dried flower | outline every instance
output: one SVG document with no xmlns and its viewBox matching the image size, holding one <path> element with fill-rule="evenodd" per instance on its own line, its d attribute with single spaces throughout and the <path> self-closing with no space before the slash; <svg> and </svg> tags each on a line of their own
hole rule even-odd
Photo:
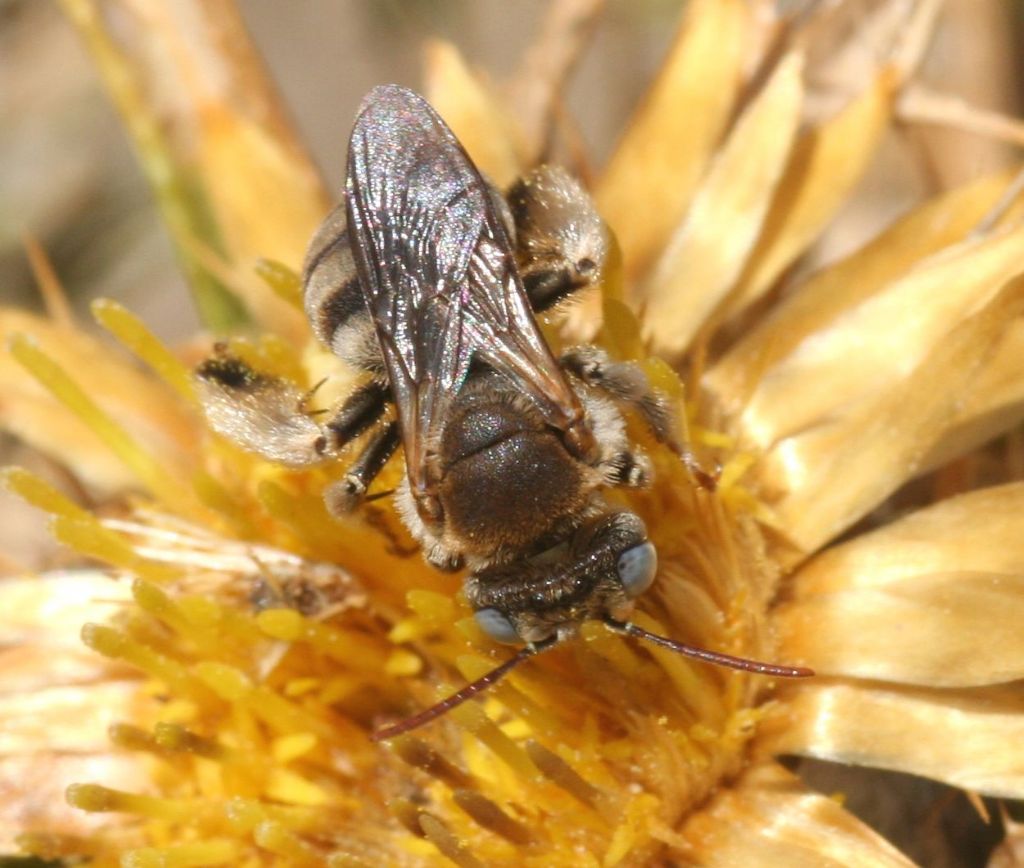
<svg viewBox="0 0 1024 868">
<path fill-rule="evenodd" d="M 374 719 L 418 708 L 490 668 L 502 654 L 476 629 L 454 579 L 426 568 L 385 500 L 342 523 L 329 518 L 318 495 L 337 468 L 301 472 L 268 465 L 204 430 L 186 364 L 117 304 L 97 304 L 96 319 L 147 365 L 143 374 L 63 319 L 0 313 L 10 352 L 0 363 L 3 423 L 109 497 L 98 511 L 85 510 L 25 471 L 7 471 L 7 486 L 52 514 L 57 539 L 110 567 L 111 575 L 74 573 L 0 585 L 12 636 L 1 681 L 5 802 L 0 821 L 30 853 L 131 865 L 290 864 L 630 865 L 670 858 L 704 865 L 907 864 L 903 856 L 831 798 L 812 793 L 773 757 L 794 754 L 910 772 L 985 794 L 1018 799 L 1024 794 L 1024 707 L 1016 681 L 1024 677 L 1024 484 L 973 490 L 855 536 L 847 532 L 909 480 L 1015 426 L 1024 412 L 1023 231 L 1007 177 L 986 178 L 927 200 L 855 252 L 815 272 L 786 276 L 852 193 L 908 89 L 934 4 L 884 4 L 892 47 L 841 111 L 807 124 L 807 92 L 820 18 L 799 25 L 738 0 L 692 0 L 663 69 L 595 185 L 595 198 L 618 238 L 622 267 L 564 323 L 567 336 L 593 336 L 619 357 L 641 359 L 651 379 L 676 398 L 696 449 L 723 464 L 717 492 L 696 490 L 675 457 L 650 445 L 658 477 L 653 489 L 629 497 L 660 549 L 660 578 L 641 603 L 637 623 L 704 647 L 815 667 L 816 680 L 785 685 L 707 667 L 591 628 L 429 728 L 378 746 L 366 738 Z M 90 43 L 135 137 L 207 319 L 227 326 L 245 309 L 261 335 L 231 340 L 236 353 L 309 389 L 336 368 L 302 323 L 293 268 L 326 200 L 224 4 L 195 5 L 198 24 L 126 15 L 116 36 L 89 0 L 63 0 Z M 487 173 L 507 182 L 532 158 L 570 56 L 520 83 L 539 114 L 515 119 L 448 46 L 429 53 L 429 95 Z M 200 56 L 214 34 L 232 33 L 232 54 L 212 52 L 222 90 L 186 83 L 173 106 L 154 106 L 143 94 L 150 78 Z M 577 25 L 595 5 L 562 3 L 551 19 Z M 97 657 L 68 642 L 71 626 L 88 620 L 81 637 Z M 55 803 L 55 786 L 69 780 L 71 812 Z"/>
</svg>

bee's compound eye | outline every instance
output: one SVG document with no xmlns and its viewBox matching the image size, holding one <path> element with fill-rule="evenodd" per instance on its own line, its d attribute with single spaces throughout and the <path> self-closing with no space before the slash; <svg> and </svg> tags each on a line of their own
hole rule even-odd
<svg viewBox="0 0 1024 868">
<path fill-rule="evenodd" d="M 634 598 L 645 592 L 653 582 L 657 569 L 657 554 L 654 545 L 648 541 L 625 550 L 619 557 L 617 563 L 617 571 L 627 596 Z"/>
<path fill-rule="evenodd" d="M 474 617 L 477 624 L 486 635 L 495 641 L 505 644 L 517 644 L 523 642 L 516 629 L 508 618 L 495 608 L 485 608 L 475 612 Z"/>
</svg>

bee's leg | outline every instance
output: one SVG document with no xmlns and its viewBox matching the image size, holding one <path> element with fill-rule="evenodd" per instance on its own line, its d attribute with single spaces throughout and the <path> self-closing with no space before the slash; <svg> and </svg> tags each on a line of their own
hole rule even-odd
<svg viewBox="0 0 1024 868">
<path fill-rule="evenodd" d="M 359 387 L 348 396 L 331 418 L 323 427 L 327 450 L 333 454 L 378 422 L 382 417 L 390 398 L 390 393 L 387 385 L 374 380 Z"/>
<path fill-rule="evenodd" d="M 678 432 L 672 408 L 665 396 L 652 387 L 641 367 L 633 362 L 614 362 L 605 351 L 591 344 L 568 349 L 560 358 L 562 367 L 587 385 L 603 392 L 617 402 L 631 407 L 640 414 L 656 438 L 677 454 L 700 485 L 713 491 L 717 482 L 717 472 L 710 473 L 703 468 L 694 454 L 683 444 Z"/>
<path fill-rule="evenodd" d="M 197 368 L 195 381 L 197 393 L 210 426 L 217 432 L 247 450 L 279 463 L 298 468 L 311 466 L 333 457 L 344 445 L 376 423 L 381 418 L 390 397 L 386 385 L 373 381 L 358 389 L 344 402 L 329 422 L 322 426 L 305 408 L 310 397 L 290 381 L 260 372 L 222 347 L 217 347 L 215 354 Z"/>
<path fill-rule="evenodd" d="M 589 281 L 574 268 L 548 261 L 539 261 L 520 266 L 520 274 L 532 309 L 535 314 L 547 312 L 568 298 L 574 293 L 588 285 Z M 592 265 L 584 264 L 585 268 L 593 269 Z"/>
<path fill-rule="evenodd" d="M 580 274 L 574 272 L 559 236 L 558 225 L 549 225 L 552 220 L 546 185 L 536 183 L 535 176 L 551 168 L 547 166 L 516 179 L 504 198 L 500 190 L 488 185 L 498 215 L 504 225 L 516 254 L 516 263 L 530 309 L 536 313 L 544 313 L 587 285 L 587 280 Z M 597 266 L 591 259 L 583 264 L 589 275 Z M 540 248 L 546 249 L 543 255 L 537 254 Z M 562 219 L 559 214 L 553 220 L 558 221 Z M 538 219 L 539 215 L 546 215 L 542 221 Z"/>
<path fill-rule="evenodd" d="M 501 212 L 507 225 L 511 219 L 518 268 L 534 313 L 541 313 L 554 307 L 574 293 L 599 281 L 608 257 L 609 234 L 591 199 L 576 180 L 558 166 L 541 165 L 517 180 L 506 193 L 507 208 Z"/>
<path fill-rule="evenodd" d="M 608 460 L 603 463 L 603 468 L 606 481 L 608 485 L 636 488 L 644 488 L 651 482 L 652 472 L 650 461 L 642 451 L 635 449 L 624 449 L 613 454 Z"/>
<path fill-rule="evenodd" d="M 319 463 L 330 457 L 324 432 L 320 425 L 302 409 L 307 397 L 291 381 L 258 372 L 247 363 L 218 346 L 214 355 L 197 367 L 195 381 L 196 391 L 210 427 L 242 448 L 260 455 L 272 461 L 294 467 L 305 467 Z"/>
<path fill-rule="evenodd" d="M 642 368 L 634 362 L 615 362 L 604 350 L 592 345 L 585 345 L 567 349 L 559 359 L 563 368 L 588 386 L 599 390 L 617 402 L 635 409 L 642 417 L 658 440 L 671 445 L 678 439 L 671 408 L 664 395 L 652 388 Z"/>
<path fill-rule="evenodd" d="M 341 480 L 329 486 L 324 493 L 325 502 L 329 511 L 336 516 L 348 514 L 358 505 L 365 495 L 368 487 L 396 450 L 401 440 L 397 421 L 390 421 L 374 432 L 353 464 Z"/>
</svg>

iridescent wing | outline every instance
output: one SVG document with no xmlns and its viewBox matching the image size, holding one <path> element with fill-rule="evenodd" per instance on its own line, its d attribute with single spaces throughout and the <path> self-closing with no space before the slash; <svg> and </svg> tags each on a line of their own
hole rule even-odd
<svg viewBox="0 0 1024 868">
<path fill-rule="evenodd" d="M 538 330 L 516 269 L 507 232 L 495 208 L 492 191 L 447 126 L 425 100 L 407 89 L 391 84 L 373 89 L 362 104 L 350 140 L 347 181 L 348 215 L 352 247 L 363 291 L 377 332 L 401 426 L 409 480 L 418 505 L 432 497 L 438 477 L 436 449 L 445 418 L 476 357 L 512 380 L 531 396 L 550 425 L 565 431 L 582 420 L 582 407 Z"/>
</svg>

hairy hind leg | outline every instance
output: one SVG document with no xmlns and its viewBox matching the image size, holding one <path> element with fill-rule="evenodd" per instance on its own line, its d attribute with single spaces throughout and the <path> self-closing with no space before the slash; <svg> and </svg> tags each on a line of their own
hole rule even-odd
<svg viewBox="0 0 1024 868">
<path fill-rule="evenodd" d="M 298 468 L 312 466 L 334 457 L 349 442 L 379 422 L 390 400 L 390 394 L 386 385 L 372 381 L 356 389 L 340 406 L 326 423 L 321 424 L 306 408 L 310 396 L 288 380 L 259 372 L 242 359 L 229 353 L 223 346 L 218 346 L 213 356 L 202 363 L 196 370 L 197 394 L 212 429 L 241 447 L 275 462 Z"/>
<path fill-rule="evenodd" d="M 516 181 L 506 193 L 507 209 L 503 210 L 503 219 L 511 221 L 518 269 L 533 311 L 539 313 L 549 310 L 579 291 L 597 283 L 601 278 L 608 254 L 608 231 L 590 198 L 575 179 L 559 167 L 544 165 L 536 168 Z"/>
</svg>

